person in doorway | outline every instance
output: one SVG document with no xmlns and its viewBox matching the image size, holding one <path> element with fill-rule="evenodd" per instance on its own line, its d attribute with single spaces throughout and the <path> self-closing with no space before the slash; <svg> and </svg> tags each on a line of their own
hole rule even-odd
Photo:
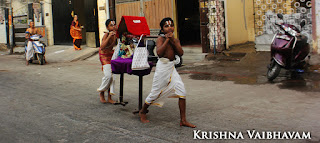
<svg viewBox="0 0 320 143">
<path fill-rule="evenodd" d="M 163 101 L 167 98 L 179 98 L 180 119 L 180 126 L 184 126 L 188 127 L 195 128 L 196 126 L 186 121 L 186 93 L 184 85 L 177 71 L 176 71 L 174 63 L 175 55 L 182 56 L 184 52 L 178 39 L 174 38 L 174 23 L 172 19 L 168 17 L 163 19 L 160 23 L 161 30 L 158 37 L 157 42 L 157 52 L 159 59 L 157 63 L 153 81 L 152 88 L 151 92 L 146 99 L 143 107 L 140 111 L 139 114 L 141 122 L 146 123 L 150 121 L 146 117 L 147 110 L 150 105 L 157 105 L 162 107 L 164 103 Z"/>
<path fill-rule="evenodd" d="M 116 36 L 116 30 L 117 30 L 115 21 L 111 19 L 108 19 L 105 24 L 109 32 L 105 33 L 105 35 L 103 36 L 101 45 L 99 49 L 99 57 L 101 62 L 104 75 L 101 85 L 97 90 L 99 93 L 100 91 L 100 102 L 106 104 L 104 103 L 109 103 L 114 104 L 115 102 L 116 101 L 112 100 L 111 96 L 114 95 L 114 86 L 115 82 L 114 77 L 112 73 L 111 64 L 111 60 L 113 53 L 113 48 L 116 44 L 117 37 Z M 108 91 L 108 101 L 105 100 L 105 91 Z"/>
<path fill-rule="evenodd" d="M 40 35 L 40 30 L 37 28 L 35 28 L 34 23 L 32 20 L 30 23 L 30 29 L 29 27 L 26 31 L 25 37 L 27 40 L 26 56 L 26 65 L 29 65 L 29 61 L 33 58 L 34 52 L 34 50 L 32 44 L 32 39 L 30 37 L 34 35 L 39 35 L 40 37 L 41 33 Z"/>
<path fill-rule="evenodd" d="M 81 50 L 81 49 L 80 45 L 81 47 L 82 37 L 82 30 L 83 26 L 80 25 L 78 21 L 78 16 L 76 15 L 74 15 L 74 20 L 73 20 L 71 25 L 70 28 L 70 34 L 73 39 L 73 43 L 75 51 L 76 50 Z"/>
</svg>

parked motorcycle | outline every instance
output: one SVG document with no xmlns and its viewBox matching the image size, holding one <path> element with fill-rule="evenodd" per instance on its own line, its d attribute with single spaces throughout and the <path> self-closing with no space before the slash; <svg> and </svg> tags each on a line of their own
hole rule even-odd
<svg viewBox="0 0 320 143">
<path fill-rule="evenodd" d="M 267 77 L 269 81 L 271 81 L 275 79 L 279 74 L 282 68 L 289 70 L 295 70 L 302 71 L 304 70 L 299 70 L 304 68 L 306 64 L 305 60 L 307 56 L 310 58 L 310 56 L 308 56 L 310 52 L 310 45 L 307 43 L 308 39 L 307 37 L 300 34 L 301 31 L 296 27 L 293 25 L 283 23 L 279 24 L 275 23 L 284 33 L 279 32 L 275 34 L 275 35 L 272 41 L 271 48 L 271 62 L 269 66 L 268 67 Z M 301 29 L 305 26 L 305 21 L 300 22 Z M 283 20 L 283 15 L 278 13 L 277 17 Z"/>
<path fill-rule="evenodd" d="M 38 60 L 41 65 L 42 65 L 46 63 L 45 56 L 45 44 L 41 43 L 40 40 L 41 37 L 38 35 L 33 35 L 30 37 L 32 44 L 32 46 L 34 50 L 34 54 L 32 59 L 27 62 L 32 63 L 34 59 L 35 60 Z M 25 54 L 27 50 L 27 43 L 25 46 Z"/>
<path fill-rule="evenodd" d="M 158 58 L 159 57 L 155 56 L 154 51 L 155 45 L 156 47 L 156 42 L 152 40 L 148 40 L 147 45 L 148 53 L 149 51 L 148 61 L 152 61 L 155 65 L 157 63 L 158 59 Z M 181 56 L 175 55 L 175 59 L 174 61 L 175 67 L 179 67 L 182 66 L 183 60 Z"/>
</svg>

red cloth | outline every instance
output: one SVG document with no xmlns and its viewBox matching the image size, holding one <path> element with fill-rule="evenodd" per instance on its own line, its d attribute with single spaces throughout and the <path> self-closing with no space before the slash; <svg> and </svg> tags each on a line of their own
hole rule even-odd
<svg viewBox="0 0 320 143">
<path fill-rule="evenodd" d="M 99 49 L 99 58 L 102 65 L 110 64 L 111 62 L 112 57 L 113 53 L 113 50 L 105 49 L 106 50 L 102 50 L 100 47 Z"/>
<path fill-rule="evenodd" d="M 118 35 L 124 32 L 128 32 L 132 34 L 133 35 L 139 36 L 143 34 L 146 35 L 150 35 L 150 31 L 146 20 L 145 17 L 133 16 L 122 16 L 117 33 L 117 37 Z"/>
</svg>

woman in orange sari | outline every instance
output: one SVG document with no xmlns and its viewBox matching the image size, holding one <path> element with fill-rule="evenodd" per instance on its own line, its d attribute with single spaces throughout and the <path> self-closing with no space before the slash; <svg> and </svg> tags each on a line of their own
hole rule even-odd
<svg viewBox="0 0 320 143">
<path fill-rule="evenodd" d="M 72 22 L 70 29 L 70 35 L 71 35 L 73 39 L 73 43 L 75 50 L 81 50 L 80 45 L 81 47 L 82 37 L 82 28 L 81 30 L 82 26 L 79 24 L 78 20 L 78 16 L 76 15 L 74 15 L 74 20 Z"/>
</svg>

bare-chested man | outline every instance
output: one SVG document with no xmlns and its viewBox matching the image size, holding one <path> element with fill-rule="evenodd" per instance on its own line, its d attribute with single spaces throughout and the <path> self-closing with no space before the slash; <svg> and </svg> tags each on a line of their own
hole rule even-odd
<svg viewBox="0 0 320 143">
<path fill-rule="evenodd" d="M 99 92 L 100 92 L 100 102 L 103 103 L 109 103 L 114 104 L 115 102 L 116 101 L 112 100 L 111 95 L 114 95 L 114 84 L 115 82 L 114 77 L 112 73 L 111 64 L 111 60 L 114 50 L 113 52 L 113 48 L 116 44 L 117 37 L 116 36 L 116 30 L 117 30 L 115 21 L 111 19 L 108 19 L 105 24 L 109 32 L 104 35 L 101 45 L 99 49 L 99 56 L 101 63 L 103 67 L 103 71 L 105 76 L 102 78 L 102 82 L 100 87 L 96 90 Z M 108 91 L 109 89 L 108 96 L 108 101 L 105 100 L 105 94 L 104 96 L 105 91 Z"/>
<path fill-rule="evenodd" d="M 182 56 L 184 52 L 183 51 L 179 40 L 174 38 L 174 24 L 172 18 L 164 18 L 160 23 L 161 30 L 159 36 L 157 40 L 157 53 L 160 59 L 158 60 L 152 86 L 151 92 L 146 99 L 143 107 L 140 111 L 139 114 L 141 122 L 146 123 L 150 121 L 146 119 L 147 108 L 151 105 L 157 105 L 161 107 L 164 104 L 164 100 L 168 98 L 179 98 L 180 119 L 180 126 L 184 126 L 188 127 L 195 128 L 196 126 L 186 121 L 186 93 L 184 85 L 178 73 L 175 68 L 173 60 L 175 59 L 175 55 Z"/>
<path fill-rule="evenodd" d="M 28 41 L 27 43 L 26 58 L 26 65 L 29 65 L 29 61 L 30 61 L 34 54 L 34 50 L 32 46 L 32 40 L 29 38 L 33 35 L 40 35 L 40 31 L 39 29 L 34 27 L 34 23 L 32 20 L 30 23 L 30 29 L 29 27 L 26 31 L 25 37 Z"/>
</svg>

